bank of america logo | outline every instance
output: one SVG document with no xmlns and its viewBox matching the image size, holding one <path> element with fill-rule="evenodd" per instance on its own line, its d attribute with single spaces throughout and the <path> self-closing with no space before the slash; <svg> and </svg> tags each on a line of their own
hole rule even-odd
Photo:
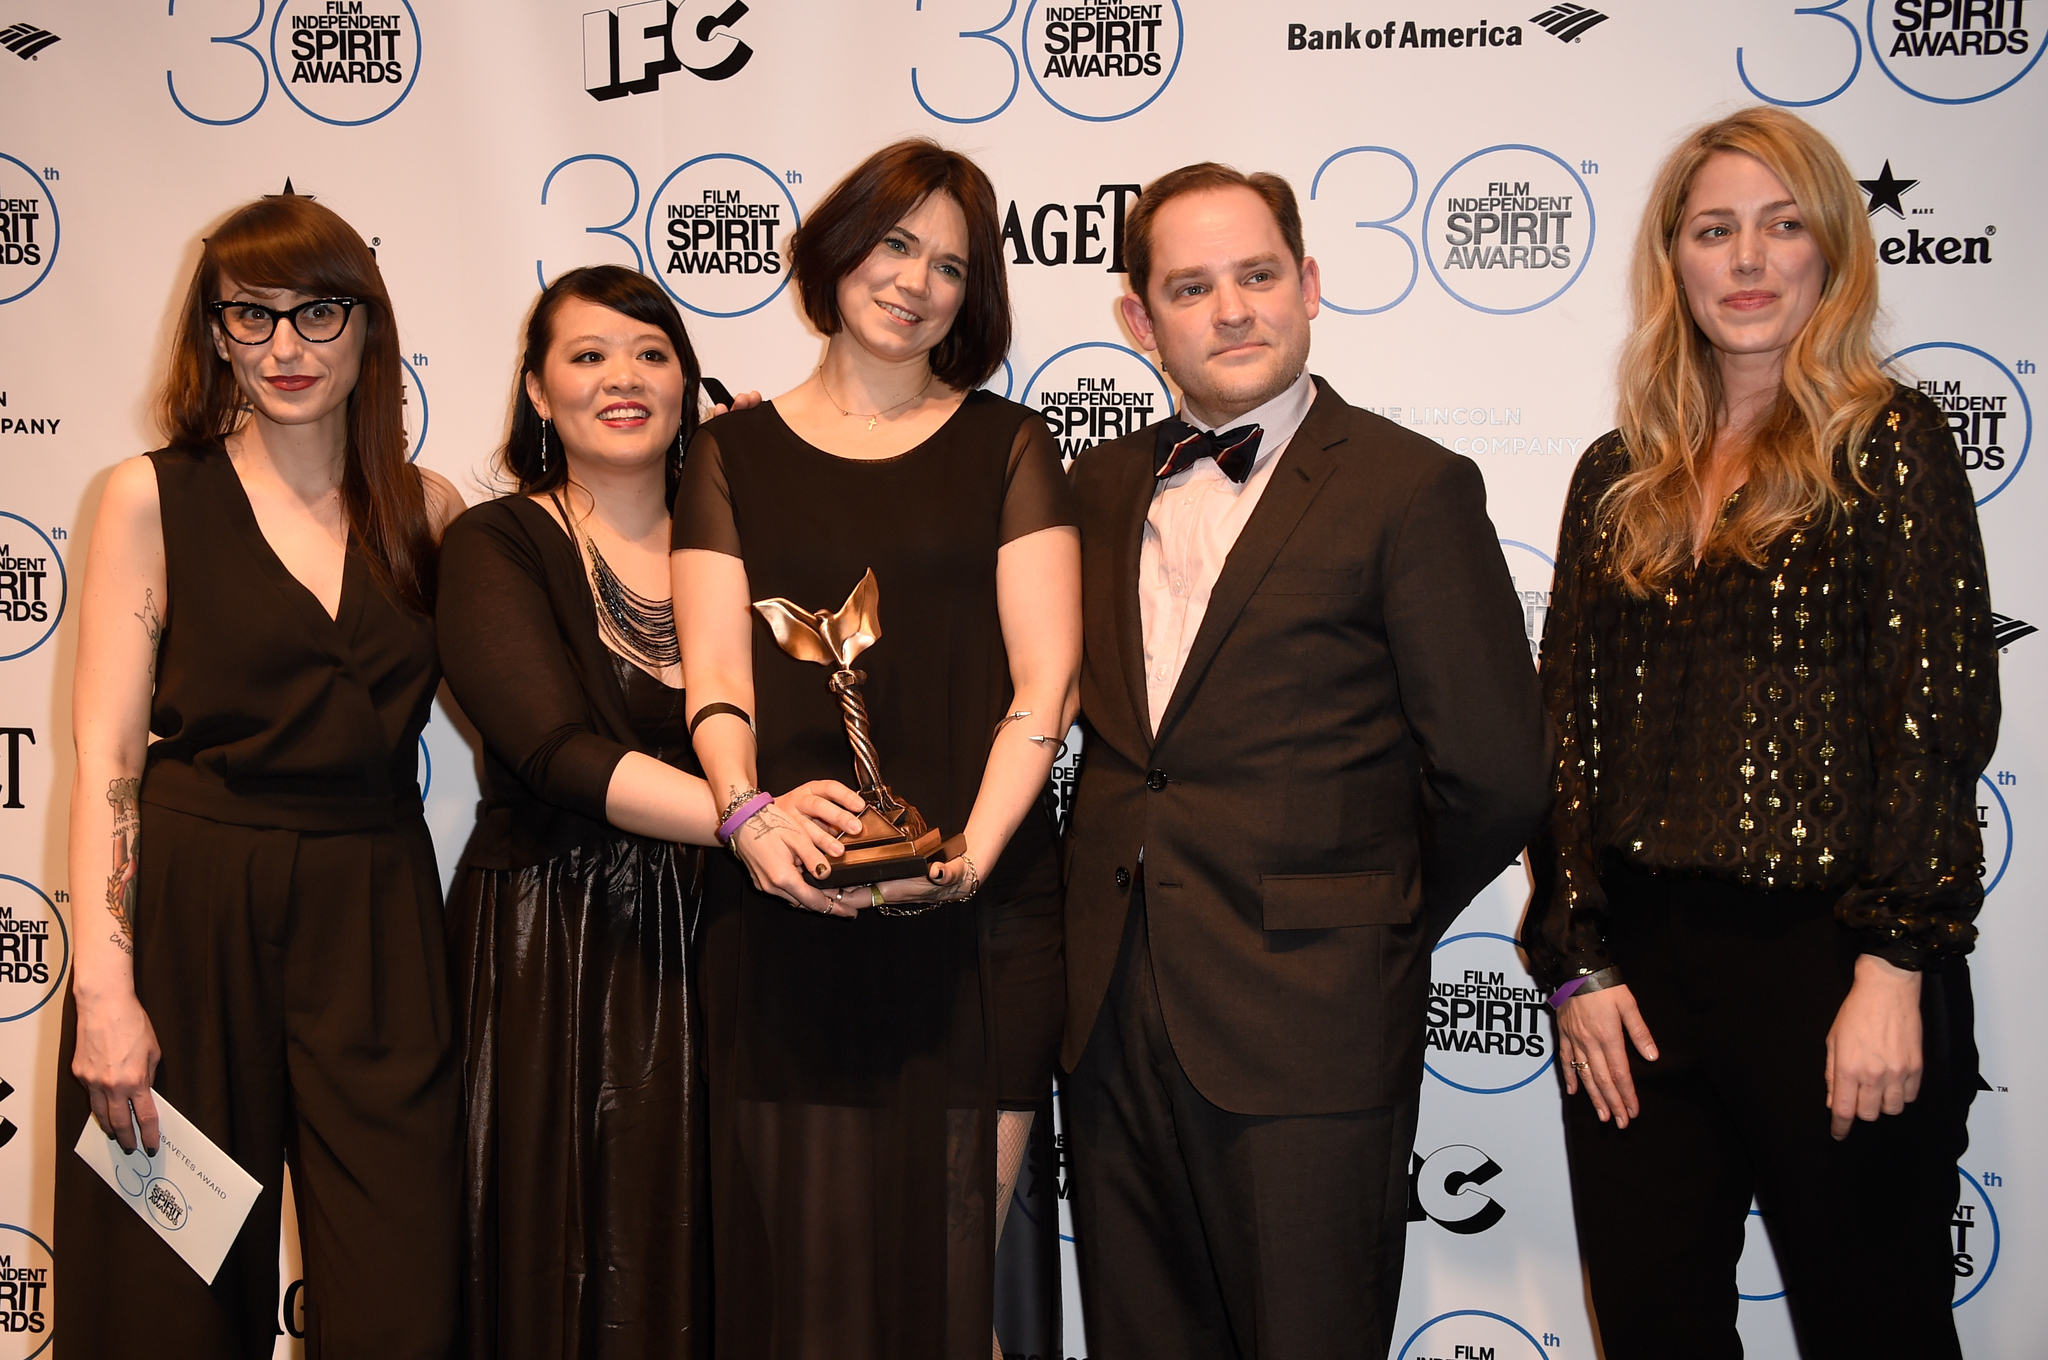
<svg viewBox="0 0 2048 1360">
<path fill-rule="evenodd" d="M 1992 617 L 1996 644 L 2002 648 L 2026 636 L 2039 631 L 2038 627 L 2019 619 L 1994 613 Z"/>
<path fill-rule="evenodd" d="M 1606 20 L 1608 16 L 1582 5 L 1565 3 L 1551 6 L 1528 20 L 1551 33 L 1561 41 L 1574 42 L 1589 29 Z"/>
<path fill-rule="evenodd" d="M 60 36 L 27 23 L 17 23 L 0 30 L 0 45 L 15 53 L 24 60 L 32 59 L 44 49 L 60 40 Z"/>
</svg>

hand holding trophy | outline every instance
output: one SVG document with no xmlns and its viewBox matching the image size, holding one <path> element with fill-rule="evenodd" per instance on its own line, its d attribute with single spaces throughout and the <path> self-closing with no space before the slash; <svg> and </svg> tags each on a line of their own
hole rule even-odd
<svg viewBox="0 0 2048 1360">
<path fill-rule="evenodd" d="M 860 688 L 867 674 L 853 668 L 854 659 L 881 639 L 878 584 L 870 568 L 837 612 L 811 611 L 779 597 L 754 602 L 753 608 L 764 618 L 783 650 L 797 659 L 833 667 L 827 685 L 839 698 L 854 761 L 857 789 L 865 801 L 859 832 L 841 837 L 846 851 L 825 876 L 812 881 L 827 888 L 924 876 L 932 864 L 950 861 L 964 850 L 964 837 L 943 838 L 942 830 L 929 826 L 916 808 L 893 793 L 882 778 L 867 709 Z"/>
</svg>

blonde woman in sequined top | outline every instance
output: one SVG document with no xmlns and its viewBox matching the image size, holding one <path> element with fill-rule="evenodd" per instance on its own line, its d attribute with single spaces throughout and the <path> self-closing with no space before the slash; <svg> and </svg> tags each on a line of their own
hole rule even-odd
<svg viewBox="0 0 2048 1360">
<path fill-rule="evenodd" d="M 1670 155 L 1653 187 L 1633 258 L 1634 325 L 1620 371 L 1620 428 L 1595 442 L 1577 467 L 1566 505 L 1540 671 L 1560 740 L 1552 823 L 1532 857 L 1538 879 L 1524 940 L 1557 1010 L 1576 1219 L 1607 1357 L 1739 1357 L 1735 1272 L 1753 1199 L 1770 1229 L 1803 1355 L 1956 1357 L 1949 1225 L 1977 1071 L 1967 962 L 1983 897 L 1974 788 L 1994 746 L 2000 713 L 1990 601 L 1971 488 L 1943 412 L 1880 368 L 1871 333 L 1878 302 L 1874 248 L 1858 186 L 1827 139 L 1789 112 L 1756 107 L 1697 130 Z"/>
</svg>

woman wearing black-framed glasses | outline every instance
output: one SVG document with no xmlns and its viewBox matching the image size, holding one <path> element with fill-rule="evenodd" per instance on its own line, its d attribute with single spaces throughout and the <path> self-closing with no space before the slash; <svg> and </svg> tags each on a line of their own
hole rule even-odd
<svg viewBox="0 0 2048 1360">
<path fill-rule="evenodd" d="M 114 468 L 102 499 L 86 565 L 73 708 L 77 763 L 70 826 L 78 944 L 59 1060 L 78 1080 L 58 1085 L 57 1144 L 69 1148 L 93 1120 L 123 1149 L 158 1150 L 161 1096 L 264 1186 L 211 1285 L 153 1241 L 155 1233 L 77 1157 L 56 1157 L 55 1239 L 76 1270 L 55 1305 L 68 1356 L 268 1356 L 274 1343 L 281 1185 L 288 1159 L 300 1218 L 309 1353 L 443 1360 L 455 1338 L 458 1110 L 438 872 L 416 781 L 418 740 L 440 677 L 431 615 L 438 536 L 463 502 L 448 481 L 407 463 L 395 318 L 372 254 L 345 221 L 306 198 L 284 194 L 239 209 L 207 239 L 180 318 L 159 416 L 169 446 Z"/>
</svg>

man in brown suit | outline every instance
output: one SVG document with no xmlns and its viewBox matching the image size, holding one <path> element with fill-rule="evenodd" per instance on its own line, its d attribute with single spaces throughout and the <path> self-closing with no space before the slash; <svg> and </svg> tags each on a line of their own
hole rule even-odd
<svg viewBox="0 0 2048 1360">
<path fill-rule="evenodd" d="M 1069 835 L 1064 1109 L 1089 1350 L 1095 1360 L 1297 1360 L 1385 1355 L 1399 1293 L 1432 947 L 1476 892 L 1512 862 L 1547 808 L 1549 741 L 1522 621 L 1474 463 L 1344 401 L 1305 366 L 1320 284 L 1287 183 L 1204 163 L 1172 172 L 1146 188 L 1127 223 L 1125 320 L 1183 391 L 1183 418 L 1092 449 L 1074 463 L 1084 553 L 1083 763 Z"/>
</svg>

